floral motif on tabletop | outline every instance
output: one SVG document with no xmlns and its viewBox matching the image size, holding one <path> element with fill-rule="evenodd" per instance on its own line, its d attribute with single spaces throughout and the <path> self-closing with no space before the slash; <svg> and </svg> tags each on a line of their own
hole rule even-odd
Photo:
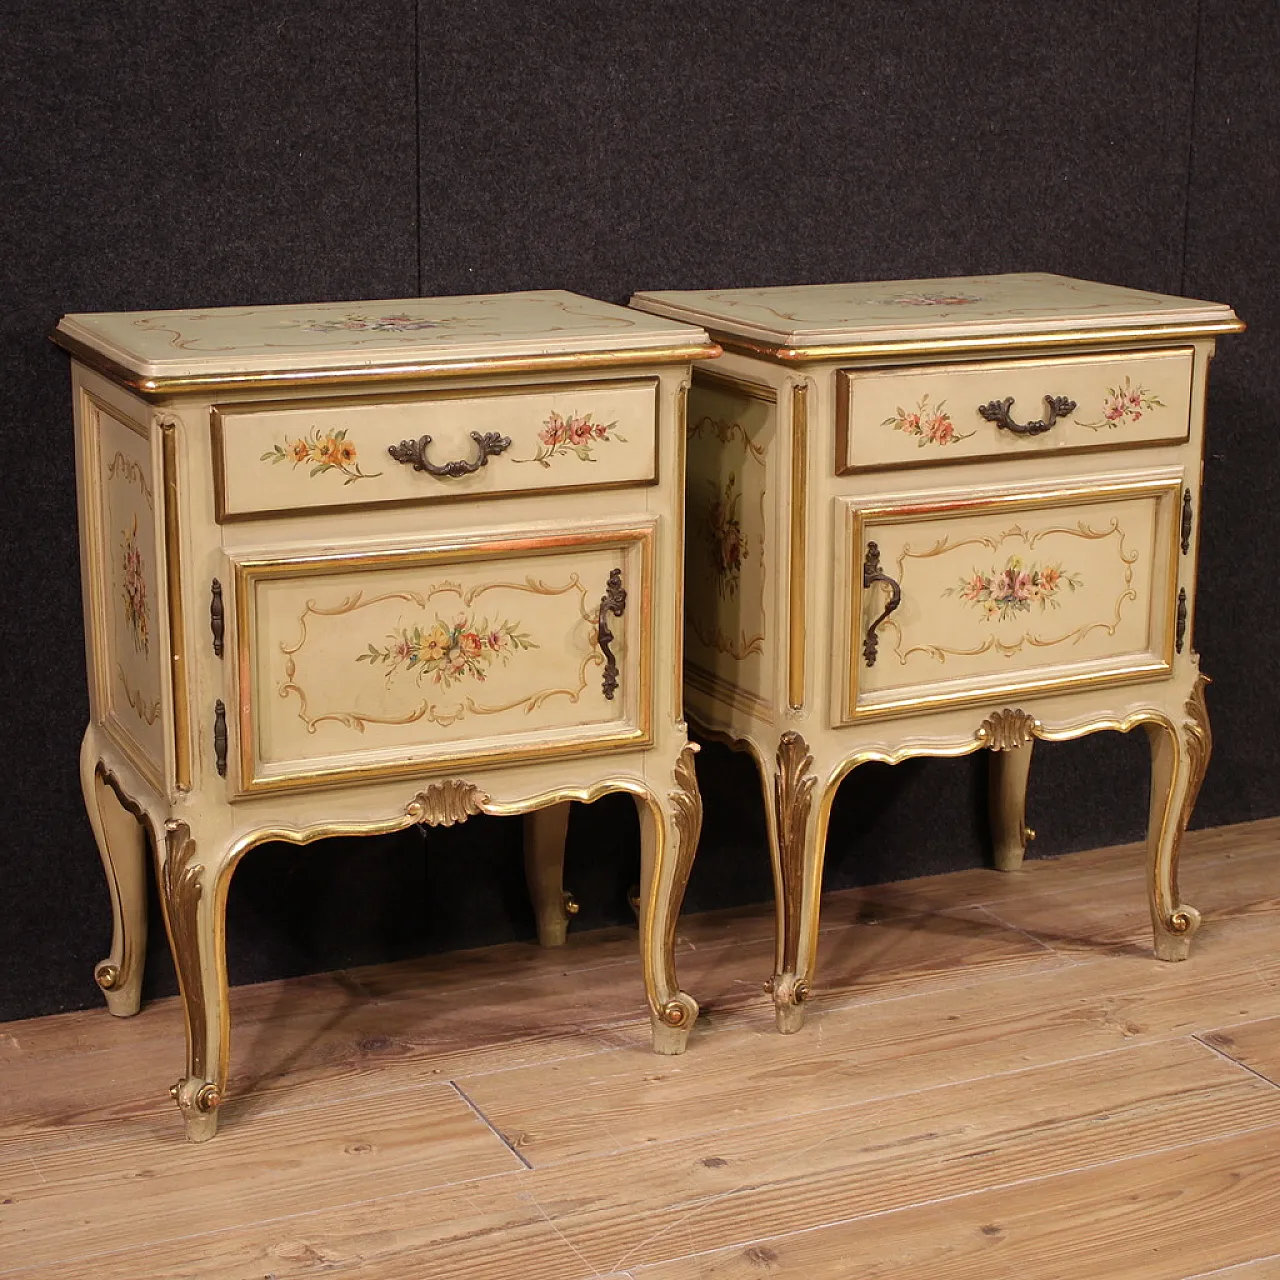
<svg viewBox="0 0 1280 1280">
<path fill-rule="evenodd" d="M 706 481 L 711 491 L 706 513 L 705 534 L 710 563 L 720 599 L 734 599 L 739 589 L 743 561 L 748 558 L 748 544 L 741 527 L 741 508 L 742 494 L 737 491 L 737 476 L 730 471 L 723 489 L 714 481 Z"/>
<path fill-rule="evenodd" d="M 617 422 L 604 423 L 593 421 L 592 414 L 579 415 L 570 413 L 567 417 L 553 411 L 545 421 L 538 435 L 538 445 L 533 458 L 513 459 L 518 462 L 535 462 L 544 467 L 550 467 L 552 458 L 572 453 L 581 461 L 595 462 L 592 450 L 596 445 L 614 440 L 626 443 L 626 438 L 616 432 Z"/>
<path fill-rule="evenodd" d="M 440 320 L 402 313 L 380 316 L 373 316 L 357 313 L 351 313 L 345 316 L 330 320 L 316 320 L 301 326 L 308 331 L 321 333 L 352 331 L 381 332 L 413 332 L 443 327 L 460 322 L 454 319 Z"/>
<path fill-rule="evenodd" d="M 429 677 L 432 683 L 448 688 L 456 682 L 469 681 L 484 682 L 487 678 L 487 670 L 496 663 L 506 665 L 514 652 L 540 648 L 529 634 L 519 630 L 520 622 L 479 619 L 460 612 L 450 623 L 439 618 L 428 628 L 417 626 L 400 628 L 386 636 L 388 643 L 381 647 L 369 643 L 366 652 L 356 656 L 356 662 L 368 662 L 372 667 L 385 666 L 387 683 L 400 671 L 414 672 L 419 681 Z"/>
<path fill-rule="evenodd" d="M 882 425 L 915 437 L 919 448 L 931 445 L 945 446 L 971 437 L 975 432 L 960 433 L 956 431 L 954 423 L 945 409 L 945 400 L 931 407 L 927 393 L 919 402 L 914 411 L 906 411 L 898 406 L 895 415 L 885 419 Z"/>
<path fill-rule="evenodd" d="M 1130 376 L 1126 375 L 1123 383 L 1120 387 L 1109 388 L 1103 404 L 1102 417 L 1096 420 L 1077 424 L 1092 430 L 1114 429 L 1140 421 L 1145 413 L 1157 408 L 1165 408 L 1164 403 L 1144 386 L 1133 387 Z"/>
<path fill-rule="evenodd" d="M 982 297 L 958 293 L 932 292 L 904 292 L 875 300 L 881 305 L 928 307 L 933 306 L 945 306 L 952 307 L 978 303 L 984 301 Z"/>
<path fill-rule="evenodd" d="M 1020 557 L 1012 556 L 1004 567 L 985 572 L 975 568 L 972 575 L 960 580 L 959 584 L 944 591 L 943 596 L 953 596 L 980 609 L 985 621 L 1004 621 L 1020 613 L 1029 612 L 1036 605 L 1042 613 L 1047 608 L 1060 608 L 1060 596 L 1063 591 L 1073 592 L 1084 585 L 1079 574 L 1064 571 L 1060 564 L 1025 564 Z"/>
<path fill-rule="evenodd" d="M 130 527 L 124 531 L 121 551 L 122 593 L 125 609 L 125 619 L 133 640 L 135 650 L 146 654 L 149 650 L 148 594 L 144 567 L 137 541 L 138 525 L 136 514 Z"/>
<path fill-rule="evenodd" d="M 314 426 L 306 436 L 292 439 L 286 436 L 284 444 L 278 444 L 260 456 L 262 461 L 276 463 L 289 460 L 295 469 L 300 465 L 309 464 L 311 478 L 335 469 L 344 476 L 344 486 L 365 478 L 376 478 L 383 473 L 364 473 L 358 463 L 356 445 L 347 439 L 347 429 L 322 433 Z"/>
</svg>

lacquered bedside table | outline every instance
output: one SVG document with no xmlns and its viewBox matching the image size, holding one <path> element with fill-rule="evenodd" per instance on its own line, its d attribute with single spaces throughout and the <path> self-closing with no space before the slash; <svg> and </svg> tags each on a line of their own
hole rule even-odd
<svg viewBox="0 0 1280 1280">
<path fill-rule="evenodd" d="M 726 355 L 694 376 L 688 414 L 686 706 L 694 725 L 752 753 L 764 780 L 779 913 L 773 993 L 780 1030 L 798 1030 L 813 986 L 822 867 L 830 808 L 839 783 L 858 763 L 992 751 L 991 813 L 998 867 L 1016 869 L 1025 850 L 1024 797 L 1033 742 L 1145 726 L 1152 745 L 1149 896 L 1157 956 L 1184 959 L 1200 918 L 1178 895 L 1177 852 L 1210 755 L 1210 735 L 1197 656 L 1191 647 L 1207 370 L 1217 336 L 1243 328 L 1229 307 L 1046 275 L 1007 276 L 635 295 L 632 306 L 707 327 Z"/>
<path fill-rule="evenodd" d="M 72 355 L 91 720 L 81 760 L 85 798 L 109 879 L 115 922 L 113 949 L 96 974 L 114 1014 L 138 1010 L 146 925 L 145 856 L 150 837 L 188 1024 L 188 1069 L 173 1091 L 194 1141 L 212 1137 L 229 1070 L 224 910 L 233 867 L 257 843 L 452 824 L 475 814 L 527 814 L 526 858 L 542 941 L 563 941 L 566 903 L 560 880 L 567 803 L 621 790 L 636 797 L 642 830 L 641 956 L 657 1051 L 682 1052 L 698 1006 L 675 981 L 673 932 L 702 816 L 681 709 L 681 636 L 683 421 L 691 361 L 718 354 L 701 329 L 558 291 L 506 295 L 65 317 L 54 336 Z"/>
</svg>

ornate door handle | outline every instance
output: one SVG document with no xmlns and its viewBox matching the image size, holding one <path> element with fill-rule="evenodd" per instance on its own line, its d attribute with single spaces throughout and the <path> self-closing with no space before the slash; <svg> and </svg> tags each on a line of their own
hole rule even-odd
<svg viewBox="0 0 1280 1280">
<path fill-rule="evenodd" d="M 622 585 L 620 568 L 614 568 L 609 574 L 605 593 L 601 600 L 597 621 L 597 641 L 606 661 L 602 684 L 603 693 L 606 699 L 612 700 L 619 683 L 618 665 L 611 646 L 614 636 L 607 622 L 607 615 L 622 617 L 626 602 L 626 592 Z"/>
<path fill-rule="evenodd" d="M 1024 424 L 1018 424 L 1011 419 L 1009 412 L 1015 397 L 1008 397 L 1003 400 L 990 402 L 977 408 L 978 413 L 985 420 L 995 423 L 998 427 L 1019 435 L 1030 436 L 1042 434 L 1050 430 L 1060 418 L 1072 413 L 1077 407 L 1076 402 L 1064 396 L 1053 396 L 1045 395 L 1044 400 L 1046 407 L 1046 417 L 1042 420 L 1030 421 Z"/>
<path fill-rule="evenodd" d="M 866 630 L 863 646 L 863 654 L 866 665 L 870 667 L 875 666 L 878 644 L 877 629 L 901 603 L 902 595 L 901 584 L 882 572 L 878 544 L 873 541 L 868 543 L 863 568 L 862 585 L 865 590 L 876 582 L 885 582 L 891 589 L 891 596 L 886 606 Z"/>
<path fill-rule="evenodd" d="M 490 456 L 500 454 L 512 444 L 511 439 L 496 432 L 470 432 L 471 437 L 478 447 L 474 461 L 458 460 L 436 465 L 427 459 L 426 451 L 432 440 L 431 435 L 424 435 L 416 441 L 406 440 L 396 445 L 388 446 L 388 452 L 393 459 L 407 465 L 412 465 L 415 471 L 424 471 L 438 478 L 458 478 L 475 472 L 486 465 Z"/>
</svg>

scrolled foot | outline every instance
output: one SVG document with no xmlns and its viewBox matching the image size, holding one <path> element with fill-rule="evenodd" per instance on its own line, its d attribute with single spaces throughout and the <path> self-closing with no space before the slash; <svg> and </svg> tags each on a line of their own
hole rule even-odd
<svg viewBox="0 0 1280 1280">
<path fill-rule="evenodd" d="M 1191 939 L 1200 926 L 1201 917 L 1197 909 L 1183 904 L 1167 920 L 1160 923 L 1154 930 L 1154 946 L 1156 958 L 1169 963 L 1189 959 Z"/>
<path fill-rule="evenodd" d="M 677 1056 L 685 1052 L 690 1031 L 698 1015 L 698 1005 L 694 999 L 681 991 L 677 996 L 670 1000 L 659 1010 L 651 1014 L 653 1051 L 664 1056 Z"/>
<path fill-rule="evenodd" d="M 205 1142 L 213 1138 L 217 1130 L 217 1109 L 221 1101 L 221 1096 L 216 1084 L 187 1077 L 171 1086 L 170 1093 L 183 1115 L 187 1139 L 194 1143 Z"/>
<path fill-rule="evenodd" d="M 810 992 L 808 982 L 797 980 L 794 974 L 779 974 L 774 977 L 768 985 L 774 997 L 777 1030 L 783 1034 L 792 1034 L 801 1030 L 805 1019 L 806 1005 Z"/>
<path fill-rule="evenodd" d="M 119 967 L 110 961 L 103 961 L 96 968 L 94 974 L 95 981 L 104 994 L 109 1012 L 116 1017 L 129 1017 L 139 1012 L 141 1001 L 141 966 L 137 967 L 131 981 L 126 982 Z"/>
</svg>

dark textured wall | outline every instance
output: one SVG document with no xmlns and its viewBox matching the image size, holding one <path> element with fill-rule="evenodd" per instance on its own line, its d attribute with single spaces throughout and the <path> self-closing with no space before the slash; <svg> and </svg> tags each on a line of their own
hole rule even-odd
<svg viewBox="0 0 1280 1280">
<path fill-rule="evenodd" d="M 1275 574 L 1280 285 L 1275 212 L 1280 191 L 1280 7 L 1272 0 L 1142 0 L 976 5 L 924 0 L 891 3 L 631 0 L 549 4 L 382 0 L 213 6 L 154 0 L 111 6 L 0 0 L 0 412 L 5 444 L 3 595 L 5 821 L 0 853 L 0 950 L 7 961 L 0 1020 L 93 1003 L 92 967 L 109 945 L 108 899 L 77 788 L 76 755 L 85 709 L 67 362 L 44 339 L 61 312 L 395 296 L 561 286 L 620 302 L 635 290 L 1042 269 L 1233 303 L 1251 330 L 1224 342 L 1213 372 L 1197 644 L 1217 682 L 1209 694 L 1218 746 L 1195 821 L 1203 826 L 1280 813 L 1271 652 L 1279 624 Z M 230 899 L 229 950 L 233 982 L 532 934 L 515 821 L 477 820 L 451 831 L 258 850 L 238 871 Z M 833 885 L 981 864 L 985 855 L 983 760 L 860 769 L 844 787 L 834 813 L 827 879 Z M 1146 741 L 1106 736 L 1038 750 L 1029 804 L 1043 854 L 1139 837 L 1145 813 Z M 711 745 L 698 760 L 708 820 L 687 903 L 692 909 L 767 898 L 771 892 L 757 784 L 750 763 Z M 623 918 L 639 855 L 631 802 L 612 796 L 573 815 L 567 873 L 588 925 Z M 147 974 L 150 995 L 174 989 L 158 927 Z"/>
</svg>

